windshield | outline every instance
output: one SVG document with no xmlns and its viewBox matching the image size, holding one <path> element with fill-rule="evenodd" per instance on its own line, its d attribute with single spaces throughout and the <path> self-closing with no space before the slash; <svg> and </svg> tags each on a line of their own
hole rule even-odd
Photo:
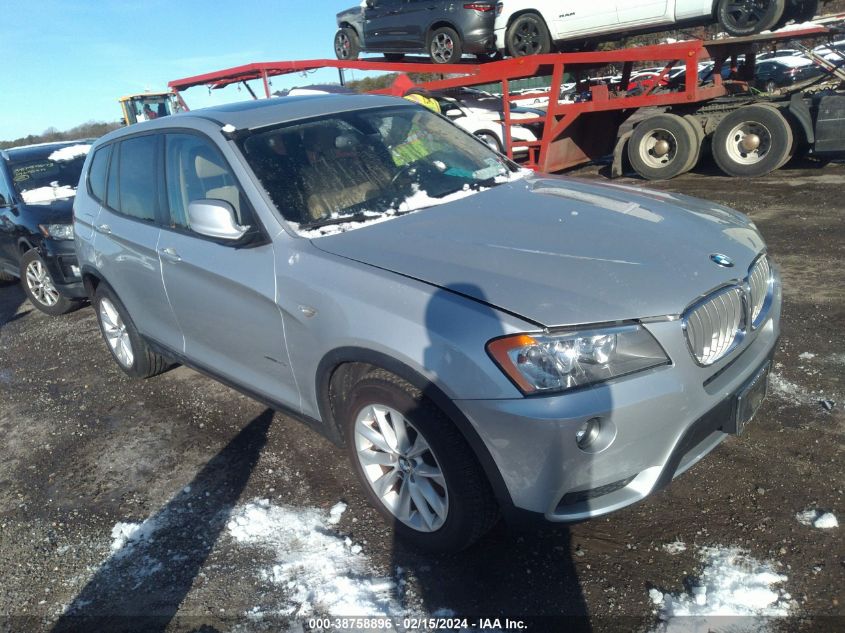
<svg viewBox="0 0 845 633">
<path fill-rule="evenodd" d="M 311 237 L 356 227 L 350 225 L 382 220 L 472 194 L 510 179 L 518 168 L 477 140 L 438 115 L 421 108 L 400 107 L 348 112 L 254 132 L 240 141 L 242 153 L 283 217 L 302 233 Z M 332 225 L 334 230 L 314 231 Z"/>
<path fill-rule="evenodd" d="M 74 195 L 86 156 L 90 148 L 90 144 L 79 144 L 57 148 L 42 156 L 17 161 L 13 158 L 8 162 L 15 186 L 26 203 L 48 202 L 63 197 L 70 197 Z"/>
</svg>

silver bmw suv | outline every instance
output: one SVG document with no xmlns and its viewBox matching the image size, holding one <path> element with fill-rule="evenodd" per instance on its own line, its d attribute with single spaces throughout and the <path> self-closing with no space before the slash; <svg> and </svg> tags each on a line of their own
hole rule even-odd
<svg viewBox="0 0 845 633">
<path fill-rule="evenodd" d="M 308 96 L 244 103 L 186 113 L 122 129 L 99 139 L 87 158 L 74 207 L 77 256 L 106 344 L 121 368 L 130 376 L 149 377 L 178 362 L 194 367 L 312 426 L 347 450 L 368 498 L 402 536 L 432 551 L 462 549 L 484 534 L 500 516 L 566 522 L 595 517 L 635 503 L 668 483 L 749 422 L 766 393 L 767 377 L 779 329 L 782 289 L 755 224 L 730 208 L 677 195 L 535 174 L 523 170 L 441 116 L 402 100 L 372 96 Z"/>
</svg>

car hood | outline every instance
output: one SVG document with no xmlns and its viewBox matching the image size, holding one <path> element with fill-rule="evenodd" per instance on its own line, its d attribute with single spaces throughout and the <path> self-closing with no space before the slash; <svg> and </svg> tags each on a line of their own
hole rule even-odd
<svg viewBox="0 0 845 633">
<path fill-rule="evenodd" d="M 59 223 L 70 224 L 72 221 L 72 208 L 74 197 L 53 200 L 48 202 L 30 203 L 21 205 L 29 216 L 37 219 L 37 223 L 42 224 Z"/>
<path fill-rule="evenodd" d="M 689 304 L 708 291 L 734 279 L 742 278 L 765 243 L 754 226 L 744 215 L 716 204 L 678 195 L 607 184 L 600 185 L 567 178 L 532 176 L 422 211 L 354 230 L 311 240 L 318 249 L 458 292 L 544 326 L 574 325 L 680 314 Z M 733 268 L 722 268 L 709 259 L 715 253 L 727 255 L 736 263 Z"/>
</svg>

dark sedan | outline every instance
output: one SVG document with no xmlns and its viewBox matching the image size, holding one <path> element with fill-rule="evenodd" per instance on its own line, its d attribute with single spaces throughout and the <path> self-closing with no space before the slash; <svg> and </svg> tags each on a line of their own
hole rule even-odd
<svg viewBox="0 0 845 633">
<path fill-rule="evenodd" d="M 0 151 L 0 281 L 21 280 L 24 290 L 33 306 L 48 314 L 59 315 L 74 309 L 85 296 L 74 250 L 72 222 L 72 207 L 82 167 L 90 146 L 90 140 L 27 146 Z"/>
<path fill-rule="evenodd" d="M 755 74 L 755 83 L 758 88 L 767 92 L 773 92 L 779 88 L 786 87 L 805 80 L 820 76 L 825 72 L 808 59 L 803 57 L 784 57 L 768 59 L 757 63 Z"/>
</svg>

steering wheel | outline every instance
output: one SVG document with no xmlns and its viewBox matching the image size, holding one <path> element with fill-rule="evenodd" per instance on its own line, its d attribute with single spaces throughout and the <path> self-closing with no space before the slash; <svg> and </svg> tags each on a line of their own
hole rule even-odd
<svg viewBox="0 0 845 633">
<path fill-rule="evenodd" d="M 391 179 L 389 185 L 391 188 L 394 187 L 401 177 L 406 176 L 411 177 L 417 171 L 418 167 L 415 163 L 409 163 L 402 166 L 394 175 Z"/>
</svg>

